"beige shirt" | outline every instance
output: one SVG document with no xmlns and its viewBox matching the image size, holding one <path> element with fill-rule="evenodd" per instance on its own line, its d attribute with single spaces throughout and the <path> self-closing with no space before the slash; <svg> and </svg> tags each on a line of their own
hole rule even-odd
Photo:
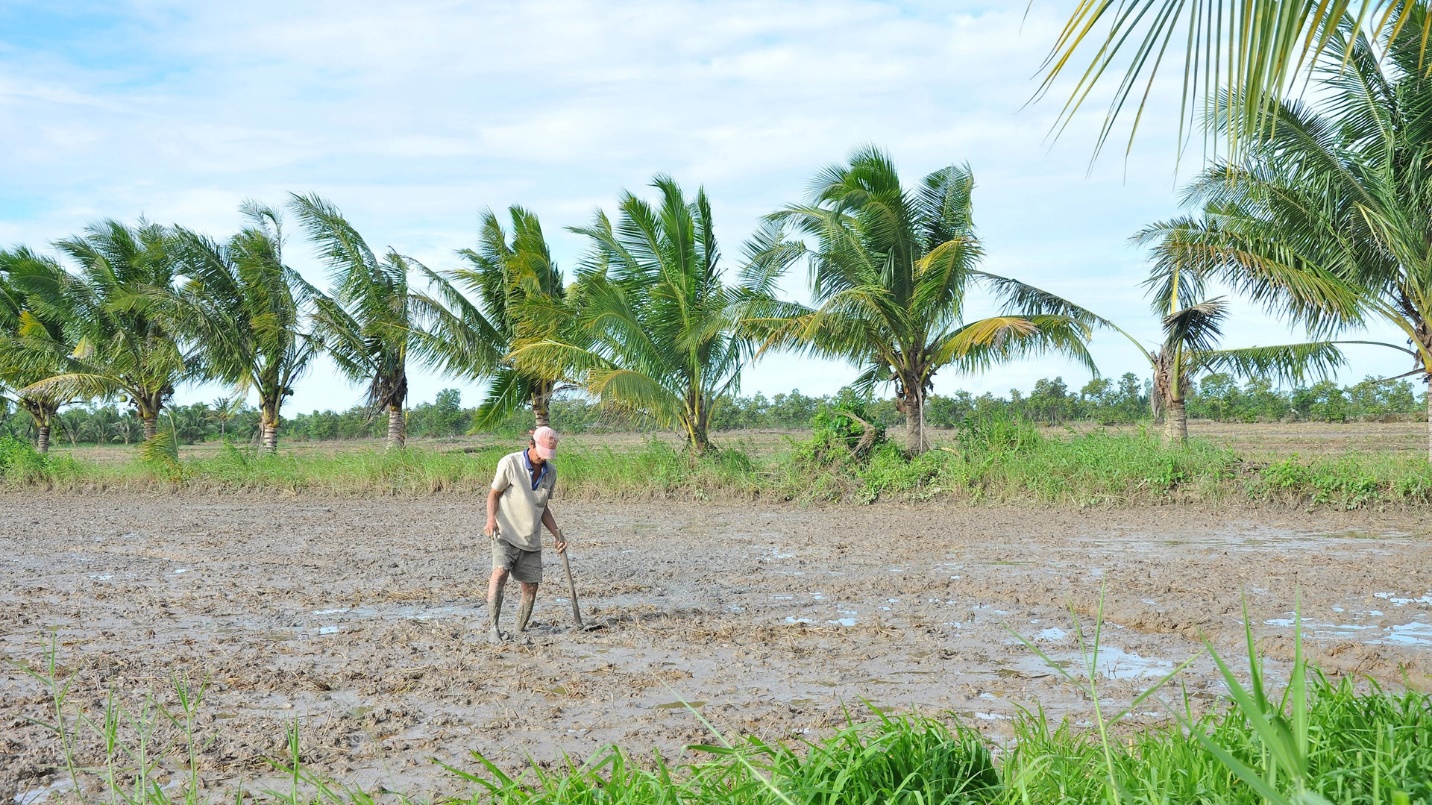
<svg viewBox="0 0 1432 805">
<path fill-rule="evenodd" d="M 524 450 L 507 455 L 499 462 L 491 488 L 502 493 L 498 501 L 496 517 L 500 538 L 515 547 L 530 551 L 541 551 L 542 518 L 556 481 L 556 468 L 550 461 L 545 463 L 534 490 L 529 462 Z"/>
</svg>

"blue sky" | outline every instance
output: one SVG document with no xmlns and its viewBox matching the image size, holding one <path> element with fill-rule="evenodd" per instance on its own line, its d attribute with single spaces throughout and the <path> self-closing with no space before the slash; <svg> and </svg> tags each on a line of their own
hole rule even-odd
<svg viewBox="0 0 1432 805">
<path fill-rule="evenodd" d="M 736 269 L 743 242 L 759 216 L 802 197 L 812 174 L 867 142 L 891 151 L 908 182 L 949 163 L 969 163 L 976 177 L 976 218 L 988 255 L 985 266 L 1074 298 L 1116 319 L 1141 338 L 1154 339 L 1158 326 L 1140 293 L 1144 256 L 1127 239 L 1145 224 L 1177 212 L 1176 106 L 1156 101 L 1133 153 L 1125 160 L 1117 147 L 1089 168 L 1093 137 L 1104 110 L 1095 102 L 1057 143 L 1046 138 L 1058 105 L 1053 100 L 1028 106 L 1037 69 L 1070 2 L 1002 3 L 754 0 L 750 2 L 659 0 L 628 2 L 255 2 L 223 4 L 145 0 L 80 3 L 5 0 L 0 18 L 0 243 L 41 247 L 103 217 L 178 223 L 221 237 L 239 226 L 238 204 L 247 197 L 280 204 L 290 192 L 318 192 L 336 203 L 376 249 L 391 246 L 437 269 L 454 265 L 453 251 L 473 243 L 479 211 L 519 203 L 540 213 L 560 265 L 574 268 L 584 245 L 562 227 L 584 224 L 624 188 L 639 191 L 660 170 L 711 195 L 727 268 Z M 845 365 L 773 355 L 747 370 L 742 391 L 831 393 L 856 375 Z M 1075 389 L 1090 379 L 1087 371 L 1059 359 L 1025 361 L 976 376 L 938 375 L 936 392 L 1028 389 L 1038 377 L 1060 375 Z M 322 363 L 301 383 L 288 412 L 352 405 L 361 393 Z M 1229 345 L 1280 343 L 1298 335 L 1241 303 L 1227 331 Z M 1097 339 L 1093 351 L 1104 375 L 1144 371 L 1137 352 L 1113 335 Z M 1360 351 L 1344 381 L 1405 371 L 1395 352 Z M 411 381 L 414 403 L 456 385 L 472 403 L 479 388 L 417 370 Z M 326 276 L 292 226 L 289 261 L 322 286 Z M 180 401 L 217 398 L 222 388 L 181 389 Z M 793 275 L 787 291 L 804 296 L 804 277 Z M 1196 152 L 1181 160 L 1185 172 L 1199 163 Z M 1176 76 L 1161 89 L 1177 93 Z"/>
</svg>

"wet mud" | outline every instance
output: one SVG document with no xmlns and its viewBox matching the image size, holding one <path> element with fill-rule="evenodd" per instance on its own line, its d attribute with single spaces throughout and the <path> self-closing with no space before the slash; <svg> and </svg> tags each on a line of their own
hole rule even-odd
<svg viewBox="0 0 1432 805">
<path fill-rule="evenodd" d="M 1087 723 L 1089 699 L 1019 639 L 1020 635 L 1076 677 L 1085 660 L 1076 619 L 1090 637 L 1102 590 L 1104 627 L 1096 671 L 1103 697 L 1123 703 L 1201 648 L 1203 638 L 1237 661 L 1243 640 L 1243 600 L 1275 676 L 1291 657 L 1294 610 L 1300 605 L 1310 655 L 1328 672 L 1432 688 L 1432 529 L 1414 515 L 1168 507 L 1107 511 L 876 506 L 815 508 L 712 504 L 553 504 L 566 533 L 587 632 L 575 629 L 560 561 L 552 553 L 526 642 L 489 646 L 484 594 L 490 553 L 480 531 L 481 498 L 346 500 L 280 497 L 0 496 L 0 802 L 37 801 L 67 780 L 60 743 L 38 721 L 53 721 L 45 689 L 22 669 L 42 667 L 51 644 L 74 711 L 99 714 L 110 690 L 134 712 L 147 697 L 175 712 L 174 678 L 207 685 L 194 729 L 206 797 L 237 787 L 279 787 L 271 760 L 286 757 L 286 730 L 298 724 L 303 763 L 350 785 L 422 796 L 466 790 L 439 762 L 473 770 L 476 750 L 513 773 L 528 763 L 582 759 L 607 744 L 679 758 L 685 745 L 715 740 L 692 707 L 729 737 L 814 738 L 875 707 L 958 717 L 1001 742 L 1022 707 Z M 1211 662 L 1199 658 L 1182 677 L 1197 707 L 1215 706 L 1222 689 Z M 179 786 L 184 753 L 177 748 L 158 760 L 160 779 Z M 1170 712 L 1156 697 L 1142 704 L 1132 723 L 1167 721 Z M 175 726 L 157 713 L 154 745 L 177 745 Z M 98 747 L 81 724 L 77 760 L 95 763 Z M 512 630 L 517 607 L 513 588 L 502 629 Z"/>
</svg>

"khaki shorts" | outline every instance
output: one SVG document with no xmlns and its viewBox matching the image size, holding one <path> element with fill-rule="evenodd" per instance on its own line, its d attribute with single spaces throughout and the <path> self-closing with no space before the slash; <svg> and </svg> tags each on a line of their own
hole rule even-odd
<svg viewBox="0 0 1432 805">
<path fill-rule="evenodd" d="M 542 582 L 543 572 L 541 551 L 527 551 L 516 547 L 500 538 L 492 539 L 492 561 L 494 569 L 508 569 L 513 578 L 520 582 L 538 584 Z"/>
</svg>

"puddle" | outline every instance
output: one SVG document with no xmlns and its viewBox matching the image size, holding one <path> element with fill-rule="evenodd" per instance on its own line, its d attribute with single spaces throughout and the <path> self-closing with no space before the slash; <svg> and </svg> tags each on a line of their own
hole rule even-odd
<svg viewBox="0 0 1432 805">
<path fill-rule="evenodd" d="M 1051 642 L 1062 640 L 1067 636 L 1067 632 L 1057 627 L 1051 627 L 1038 632 L 1035 636 L 1036 640 Z"/>
<path fill-rule="evenodd" d="M 1360 632 L 1376 628 L 1371 625 L 1319 623 L 1304 617 L 1301 622 L 1301 627 L 1305 637 L 1316 639 L 1329 639 L 1354 637 Z M 1265 620 L 1264 625 L 1290 629 L 1294 626 L 1294 619 L 1290 617 Z M 1373 611 L 1372 615 L 1377 616 L 1383 613 Z"/>
<path fill-rule="evenodd" d="M 1174 669 L 1173 661 L 1145 657 L 1109 644 L 1099 646 L 1096 671 L 1102 677 L 1114 680 L 1135 680 L 1161 677 Z M 1083 677 L 1087 671 L 1087 659 L 1077 653 L 1049 654 L 1055 669 L 1041 657 L 1031 656 L 1015 661 L 1010 668 L 999 669 L 994 672 L 1001 676 L 1019 675 L 1036 678 L 1056 673 L 1055 668 L 1063 669 L 1076 676 Z"/>
<path fill-rule="evenodd" d="M 1387 637 L 1377 642 L 1388 644 L 1415 646 L 1432 646 L 1432 624 L 1416 622 L 1389 627 Z"/>
<path fill-rule="evenodd" d="M 1378 533 L 1358 530 L 1346 530 L 1334 532 L 1321 532 L 1318 536 L 1329 539 L 1372 540 L 1397 539 L 1404 539 L 1411 536 L 1411 532 L 1393 531 L 1387 531 Z"/>
<path fill-rule="evenodd" d="M 797 618 L 793 616 L 788 616 L 783 620 L 789 624 L 808 624 L 814 622 L 809 618 Z"/>
<path fill-rule="evenodd" d="M 1432 624 L 1418 621 L 1398 625 L 1384 626 L 1369 624 L 1334 624 L 1320 623 L 1305 617 L 1302 621 L 1303 634 L 1306 638 L 1321 640 L 1337 640 L 1354 639 L 1369 645 L 1432 646 Z M 1290 617 L 1265 620 L 1265 625 L 1291 629 L 1294 620 Z M 1370 617 L 1381 617 L 1385 613 L 1372 609 L 1366 614 Z"/>
<path fill-rule="evenodd" d="M 1387 601 L 1395 606 L 1405 606 L 1411 604 L 1416 604 L 1432 606 L 1432 592 L 1420 597 L 1401 597 L 1389 592 L 1375 592 L 1372 596 Z"/>
<path fill-rule="evenodd" d="M 178 568 L 173 571 L 173 575 L 178 575 L 190 572 L 190 568 Z"/>
<path fill-rule="evenodd" d="M 73 788 L 73 782 L 67 779 L 61 779 L 45 787 L 19 793 L 14 798 L 15 805 L 38 805 L 51 799 L 52 794 L 58 795 Z"/>
<path fill-rule="evenodd" d="M 327 618 L 338 616 L 339 623 L 351 623 L 369 620 L 403 620 L 426 621 L 453 618 L 485 618 L 485 604 L 426 606 L 419 604 L 401 604 L 403 605 L 339 607 L 311 611 L 309 615 Z"/>
<path fill-rule="evenodd" d="M 1125 651 L 1114 646 L 1100 646 L 1097 670 L 1112 679 L 1123 680 L 1162 676 L 1173 669 L 1174 663 L 1169 661 L 1146 658 L 1134 653 Z"/>
<path fill-rule="evenodd" d="M 703 700 L 695 700 L 687 702 L 676 701 L 655 705 L 653 709 L 662 710 L 674 710 L 692 708 L 701 708 L 707 703 Z"/>
<path fill-rule="evenodd" d="M 857 619 L 853 617 L 845 617 L 826 621 L 827 623 L 834 624 L 844 627 L 852 627 L 856 625 Z"/>
<path fill-rule="evenodd" d="M 335 625 L 331 625 L 327 626 L 321 626 L 318 630 L 318 635 L 331 635 L 339 632 L 339 626 Z"/>
</svg>

